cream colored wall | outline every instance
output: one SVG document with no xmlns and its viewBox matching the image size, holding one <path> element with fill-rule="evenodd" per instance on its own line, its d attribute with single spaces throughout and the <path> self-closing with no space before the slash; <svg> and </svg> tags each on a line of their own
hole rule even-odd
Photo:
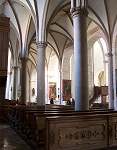
<svg viewBox="0 0 117 150">
<path fill-rule="evenodd" d="M 32 102 L 36 102 L 37 92 L 37 74 L 36 69 L 33 69 L 31 74 L 30 83 L 30 101 Z M 35 94 L 33 96 L 32 92 L 32 88 L 33 89 L 35 90 Z"/>
<path fill-rule="evenodd" d="M 70 80 L 71 79 L 70 76 L 71 78 L 70 71 L 70 59 L 73 54 L 73 49 L 74 48 L 70 47 L 64 50 L 63 61 L 62 69 L 63 75 L 63 79 Z"/>
<path fill-rule="evenodd" d="M 89 87 L 88 91 L 89 95 L 89 99 L 91 99 L 93 95 L 93 94 L 94 90 L 93 92 L 94 87 L 94 83 L 93 70 L 93 58 L 92 60 L 93 56 L 93 51 L 91 47 L 89 47 L 88 50 L 88 89 Z"/>
</svg>

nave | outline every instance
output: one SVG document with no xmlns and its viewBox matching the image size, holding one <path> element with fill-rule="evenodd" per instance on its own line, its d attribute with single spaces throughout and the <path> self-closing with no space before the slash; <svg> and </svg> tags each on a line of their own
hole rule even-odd
<svg viewBox="0 0 117 150">
<path fill-rule="evenodd" d="M 4 120 L 9 124 L 1 127 L 1 149 L 19 149 L 24 150 L 28 149 L 16 136 L 20 137 L 35 150 L 101 150 L 102 148 L 106 150 L 117 149 L 117 0 L 55 0 L 0 0 L 0 120 Z"/>
</svg>

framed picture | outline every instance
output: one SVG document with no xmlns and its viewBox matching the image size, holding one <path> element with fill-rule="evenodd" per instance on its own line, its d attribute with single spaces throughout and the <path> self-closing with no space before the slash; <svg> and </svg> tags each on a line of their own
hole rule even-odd
<svg viewBox="0 0 117 150">
<path fill-rule="evenodd" d="M 53 98 L 54 100 L 56 97 L 56 83 L 52 82 L 50 82 L 49 85 L 49 99 Z"/>
<path fill-rule="evenodd" d="M 71 80 L 63 80 L 63 84 L 62 82 L 63 86 L 63 99 L 65 100 L 69 100 L 71 97 Z"/>
</svg>

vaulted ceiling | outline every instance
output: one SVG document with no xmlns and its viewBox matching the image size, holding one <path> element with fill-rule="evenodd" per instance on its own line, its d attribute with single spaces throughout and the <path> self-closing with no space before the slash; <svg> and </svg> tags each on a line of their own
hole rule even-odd
<svg viewBox="0 0 117 150">
<path fill-rule="evenodd" d="M 64 52 L 64 49 L 68 47 L 73 43 L 72 20 L 70 13 L 70 0 L 0 0 L 0 14 L 5 16 L 10 17 L 10 24 L 11 28 L 10 35 L 11 42 L 14 52 L 16 49 L 16 44 L 13 43 L 18 43 L 19 45 L 19 50 L 21 54 L 23 56 L 29 53 L 30 54 L 29 58 L 32 60 L 34 65 L 36 65 L 35 59 L 36 55 L 36 41 L 34 37 L 36 31 L 39 32 L 40 37 L 42 37 L 46 35 L 48 44 L 48 54 L 47 59 L 53 49 L 55 53 L 60 60 L 61 60 Z M 88 32 L 88 39 L 91 39 L 95 33 L 101 33 L 102 36 L 105 37 L 108 42 L 111 46 L 109 47 L 112 48 L 113 47 L 113 43 L 115 44 L 116 43 L 117 25 L 117 0 L 88 0 L 88 9 L 89 11 L 87 24 Z M 29 51 L 25 51 L 29 48 L 30 49 Z M 45 28 L 47 32 L 45 33 Z M 33 41 L 32 43 L 30 42 Z"/>
</svg>

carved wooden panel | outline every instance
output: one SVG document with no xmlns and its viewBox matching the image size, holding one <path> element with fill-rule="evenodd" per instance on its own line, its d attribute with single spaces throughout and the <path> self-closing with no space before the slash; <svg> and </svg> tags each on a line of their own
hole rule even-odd
<svg viewBox="0 0 117 150">
<path fill-rule="evenodd" d="M 9 18 L 4 17 L 0 17 L 0 73 L 2 73 L 2 77 L 4 72 L 5 76 L 7 72 L 7 68 L 8 56 L 8 51 L 9 37 Z"/>
<path fill-rule="evenodd" d="M 3 99 L 5 96 L 5 89 L 7 76 L 7 72 L 8 58 L 8 53 L 9 37 L 9 33 L 10 27 L 9 22 L 9 18 L 5 17 L 0 17 L 0 99 Z M 4 80 L 1 79 L 5 78 L 4 79 Z"/>
<path fill-rule="evenodd" d="M 109 122 L 109 145 L 112 146 L 116 146 L 117 144 L 117 117 L 115 116 L 116 117 L 112 116 L 114 117 L 110 117 Z"/>
<path fill-rule="evenodd" d="M 47 144 L 48 146 L 47 150 L 92 150 L 96 148 L 103 148 L 107 146 L 107 119 L 100 117 L 101 118 L 88 119 L 84 118 L 86 119 L 72 118 L 72 119 L 65 117 L 67 118 L 61 119 L 59 118 L 49 119 L 48 128 L 48 134 L 47 132 L 48 137 L 47 138 L 49 139 Z"/>
</svg>

